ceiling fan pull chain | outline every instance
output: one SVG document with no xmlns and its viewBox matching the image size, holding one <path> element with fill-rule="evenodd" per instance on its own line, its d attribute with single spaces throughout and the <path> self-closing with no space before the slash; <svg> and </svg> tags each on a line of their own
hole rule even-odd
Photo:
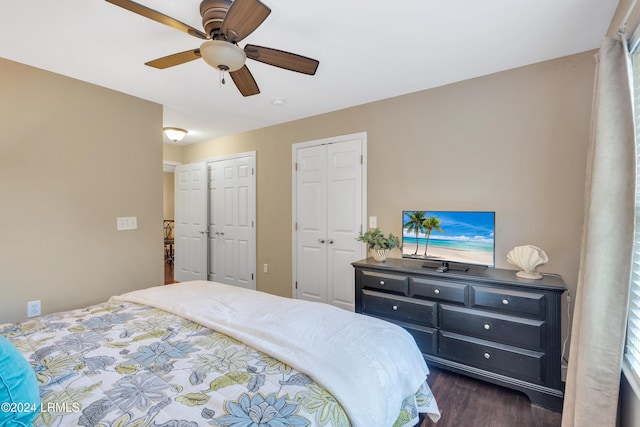
<svg viewBox="0 0 640 427">
<path fill-rule="evenodd" d="M 226 83 L 224 74 L 228 69 L 226 66 L 222 65 L 220 66 L 218 66 L 218 67 L 220 71 L 220 82 L 219 87 L 221 87 Z"/>
</svg>

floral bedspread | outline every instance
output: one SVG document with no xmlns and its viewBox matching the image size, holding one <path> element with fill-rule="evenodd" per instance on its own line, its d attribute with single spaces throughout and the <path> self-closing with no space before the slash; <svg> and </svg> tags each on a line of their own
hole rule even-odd
<svg viewBox="0 0 640 427">
<path fill-rule="evenodd" d="M 347 427 L 351 425 L 342 407 L 331 395 L 308 376 L 273 358 L 227 336 L 156 308 L 125 302 L 101 304 L 84 309 L 54 314 L 15 324 L 0 325 L 0 333 L 13 342 L 31 362 L 40 384 L 42 410 L 34 422 L 34 426 L 169 427 L 223 426 L 242 427 L 273 427 L 322 426 Z M 415 394 L 406 398 L 394 426 L 407 427 L 414 425 L 418 412 L 425 413 L 432 409 L 435 401 L 426 383 Z"/>
</svg>

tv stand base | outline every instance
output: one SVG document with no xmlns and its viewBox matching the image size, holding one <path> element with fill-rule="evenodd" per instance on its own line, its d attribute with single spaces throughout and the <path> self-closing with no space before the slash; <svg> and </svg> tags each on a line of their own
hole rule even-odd
<svg viewBox="0 0 640 427">
<path fill-rule="evenodd" d="M 457 271 L 466 272 L 469 270 L 469 266 L 462 264 L 458 264 L 447 262 L 443 262 L 440 264 L 435 264 L 426 262 L 422 264 L 422 268 L 435 268 L 435 272 L 442 273 L 449 271 L 449 270 L 453 271 Z"/>
</svg>

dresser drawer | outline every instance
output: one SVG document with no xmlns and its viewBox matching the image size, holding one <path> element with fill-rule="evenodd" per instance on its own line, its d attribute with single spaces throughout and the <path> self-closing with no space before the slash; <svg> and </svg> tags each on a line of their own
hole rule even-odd
<svg viewBox="0 0 640 427">
<path fill-rule="evenodd" d="M 439 325 L 443 330 L 459 333 L 489 340 L 526 348 L 533 350 L 544 350 L 545 322 L 540 320 L 517 317 L 447 305 L 440 305 Z"/>
<path fill-rule="evenodd" d="M 408 295 L 408 291 L 409 277 L 402 275 L 388 274 L 384 273 L 367 271 L 361 271 L 362 288 L 378 289 Z"/>
<path fill-rule="evenodd" d="M 410 295 L 416 297 L 424 297 L 441 301 L 457 302 L 458 303 L 464 304 L 466 300 L 467 290 L 468 285 L 460 283 L 454 283 L 427 278 L 419 278 L 415 277 L 410 279 Z"/>
<path fill-rule="evenodd" d="M 439 344 L 439 355 L 450 360 L 511 377 L 533 382 L 540 383 L 544 380 L 543 376 L 545 359 L 544 353 L 526 350 L 451 333 L 440 331 Z"/>
<path fill-rule="evenodd" d="M 531 292 L 524 292 L 501 288 L 471 286 L 470 293 L 470 305 L 473 307 L 479 307 L 523 314 L 540 318 L 544 318 L 545 308 L 545 295 L 541 293 Z"/>
<path fill-rule="evenodd" d="M 362 297 L 363 311 L 364 313 L 427 326 L 435 326 L 437 318 L 436 302 L 415 300 L 405 297 L 381 293 L 367 290 L 362 290 Z"/>
<path fill-rule="evenodd" d="M 421 327 L 416 325 L 410 325 L 399 323 L 402 326 L 413 336 L 420 351 L 425 354 L 430 354 L 435 355 L 438 347 L 437 342 L 438 335 L 437 330 L 425 327 Z"/>
</svg>

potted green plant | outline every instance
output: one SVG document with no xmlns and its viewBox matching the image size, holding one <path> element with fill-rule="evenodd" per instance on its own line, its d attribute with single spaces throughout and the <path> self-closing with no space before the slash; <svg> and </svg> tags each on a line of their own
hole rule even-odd
<svg viewBox="0 0 640 427">
<path fill-rule="evenodd" d="M 371 253 L 374 259 L 379 262 L 384 262 L 388 256 L 389 252 L 395 247 L 399 246 L 399 238 L 391 233 L 387 236 L 382 233 L 378 227 L 373 230 L 370 230 L 364 233 L 360 233 L 356 240 L 366 243 L 368 249 Z"/>
</svg>

